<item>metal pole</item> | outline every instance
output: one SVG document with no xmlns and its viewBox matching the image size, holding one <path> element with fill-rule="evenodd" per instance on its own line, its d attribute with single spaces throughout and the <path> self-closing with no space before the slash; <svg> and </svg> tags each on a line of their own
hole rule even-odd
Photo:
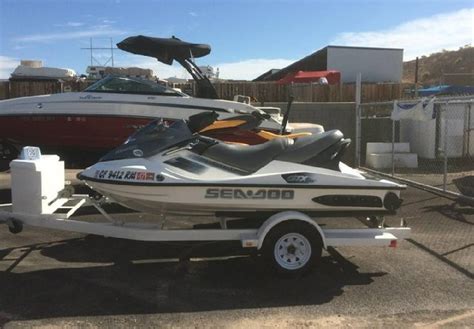
<svg viewBox="0 0 474 329">
<path fill-rule="evenodd" d="M 392 165 L 391 174 L 392 178 L 394 176 L 395 166 L 395 158 L 394 160 L 395 148 L 394 146 L 395 142 L 395 120 L 392 120 L 392 152 L 391 157 Z"/>
<path fill-rule="evenodd" d="M 419 61 L 418 57 L 416 57 L 415 68 L 415 82 L 414 80 L 415 86 L 415 98 L 418 98 L 418 73 L 419 65 Z"/>
<path fill-rule="evenodd" d="M 465 151 L 462 156 L 469 157 L 471 156 L 471 150 L 470 152 L 471 147 L 470 143 L 471 143 L 470 139 L 471 131 L 472 131 L 471 126 L 471 104 L 466 104 L 466 111 L 467 109 L 466 117 L 465 122 L 466 120 L 466 127 L 465 134 L 464 132 L 466 143 L 465 141 L 466 149 Z"/>
<path fill-rule="evenodd" d="M 465 157 L 466 156 L 468 152 L 465 150 L 467 150 L 467 146 L 468 140 L 467 141 L 468 133 L 468 125 L 469 121 L 468 114 L 468 104 L 465 104 L 464 108 L 464 112 L 463 123 L 464 123 L 462 141 L 462 152 L 461 157 Z"/>
<path fill-rule="evenodd" d="M 93 66 L 93 51 L 92 42 L 92 38 L 90 38 L 90 54 L 91 66 Z"/>
<path fill-rule="evenodd" d="M 361 91 L 361 73 L 358 73 L 356 79 L 356 91 L 355 95 L 356 115 L 356 133 L 355 154 L 355 163 L 356 167 L 360 167 L 361 147 Z"/>
<path fill-rule="evenodd" d="M 113 68 L 114 66 L 114 56 L 113 49 L 114 51 L 113 44 L 113 40 L 114 39 L 110 38 L 110 42 L 111 48 L 110 46 L 111 54 L 111 62 Z"/>
<path fill-rule="evenodd" d="M 447 167 L 448 163 L 447 148 L 447 141 L 448 127 L 446 111 L 448 102 L 447 103 L 446 101 L 444 110 L 442 111 L 444 118 L 444 126 L 445 124 L 444 131 L 444 165 L 443 184 L 443 191 L 446 191 L 447 187 Z"/>
</svg>

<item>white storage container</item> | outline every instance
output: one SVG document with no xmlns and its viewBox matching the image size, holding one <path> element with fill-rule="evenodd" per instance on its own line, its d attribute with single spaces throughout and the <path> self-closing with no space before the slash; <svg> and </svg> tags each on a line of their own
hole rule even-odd
<svg viewBox="0 0 474 329">
<path fill-rule="evenodd" d="M 21 159 L 13 160 L 10 164 L 12 180 L 12 194 L 13 212 L 17 213 L 36 214 L 50 214 L 54 212 L 58 205 L 53 201 L 57 198 L 58 192 L 64 189 L 65 174 L 64 166 L 64 162 L 59 160 L 58 155 L 42 155 L 39 159 L 33 160 L 23 160 Z"/>
</svg>

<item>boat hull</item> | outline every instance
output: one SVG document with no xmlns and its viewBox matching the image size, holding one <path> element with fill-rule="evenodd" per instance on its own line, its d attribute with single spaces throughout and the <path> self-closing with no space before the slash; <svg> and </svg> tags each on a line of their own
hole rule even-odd
<svg viewBox="0 0 474 329">
<path fill-rule="evenodd" d="M 0 101 L 0 143 L 16 146 L 17 150 L 26 145 L 41 147 L 45 152 L 55 152 L 62 156 L 75 152 L 98 152 L 102 154 L 114 148 L 122 143 L 133 133 L 153 120 L 161 118 L 171 121 L 186 119 L 190 116 L 205 111 L 217 111 L 222 117 L 233 116 L 231 108 L 249 111 L 253 108 L 245 104 L 216 100 L 207 100 L 184 97 L 105 93 L 82 92 L 25 97 Z"/>
<path fill-rule="evenodd" d="M 0 116 L 0 140 L 5 139 L 20 145 L 33 145 L 45 148 L 51 147 L 55 148 L 59 147 L 68 148 L 72 147 L 76 149 L 96 151 L 109 150 L 123 143 L 133 132 L 149 123 L 153 118 L 80 115 L 66 115 L 51 114 L 49 115 L 34 115 Z"/>
<path fill-rule="evenodd" d="M 362 215 L 388 214 L 393 212 L 384 207 L 384 200 L 389 192 L 400 197 L 400 191 L 377 188 L 338 186 L 274 186 L 224 185 L 178 184 L 157 186 L 112 184 L 86 179 L 86 183 L 95 190 L 116 202 L 137 211 L 160 214 L 215 216 L 221 214 L 225 214 L 231 217 L 246 217 L 246 213 L 265 212 L 276 212 L 291 209 L 298 209 L 303 212 L 314 214 L 327 215 L 347 214 Z M 352 197 L 352 202 L 346 202 Z M 362 199 L 367 200 L 361 204 Z"/>
<path fill-rule="evenodd" d="M 151 121 L 159 118 L 169 121 L 187 119 L 192 115 L 213 110 L 219 114 L 219 119 L 224 119 L 240 113 L 251 113 L 257 109 L 247 104 L 222 100 L 204 99 L 184 97 L 110 93 L 78 92 L 26 97 L 0 101 L 0 143 L 5 142 L 19 146 L 31 145 L 54 151 L 108 151 L 124 142 L 131 134 Z M 269 120 L 262 123 L 261 128 L 272 131 L 279 131 L 281 127 L 277 122 Z M 258 140 L 251 140 L 251 136 L 244 134 L 234 141 L 247 141 L 251 144 L 262 142 Z M 222 137 L 232 141 L 232 130 Z"/>
</svg>

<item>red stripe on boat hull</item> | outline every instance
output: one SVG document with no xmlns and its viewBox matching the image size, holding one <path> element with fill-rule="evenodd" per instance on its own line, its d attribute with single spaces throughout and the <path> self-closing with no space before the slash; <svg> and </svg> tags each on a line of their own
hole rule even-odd
<svg viewBox="0 0 474 329">
<path fill-rule="evenodd" d="M 98 150 L 111 149 L 123 143 L 134 131 L 152 121 L 152 119 L 142 118 L 101 116 L 47 115 L 43 116 L 34 115 L 30 116 L 0 116 L 0 140 L 3 139 L 13 140 L 21 145 L 29 145 L 51 147 L 70 147 L 85 150 Z"/>
</svg>

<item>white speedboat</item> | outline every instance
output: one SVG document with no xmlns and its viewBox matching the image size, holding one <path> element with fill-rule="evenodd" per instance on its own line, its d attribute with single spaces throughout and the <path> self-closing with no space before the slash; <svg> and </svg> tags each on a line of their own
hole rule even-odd
<svg viewBox="0 0 474 329">
<path fill-rule="evenodd" d="M 179 120 L 204 111 L 214 111 L 224 118 L 239 113 L 250 113 L 257 110 L 253 107 L 243 103 L 221 100 L 194 98 L 167 87 L 150 81 L 124 77 L 109 76 L 97 82 L 82 92 L 64 93 L 20 98 L 0 101 L 0 139 L 9 139 L 22 145 L 53 146 L 74 147 L 86 150 L 93 149 L 109 150 L 119 145 L 137 129 L 158 118 L 163 118 L 169 121 Z M 279 130 L 279 124 L 275 121 L 266 121 L 265 125 L 267 129 Z"/>
<path fill-rule="evenodd" d="M 47 152 L 67 149 L 74 152 L 89 151 L 106 152 L 119 145 L 137 129 L 158 118 L 162 118 L 170 122 L 187 118 L 194 114 L 214 110 L 222 119 L 239 113 L 264 112 L 248 104 L 215 99 L 216 93 L 212 85 L 195 64 L 193 58 L 204 56 L 210 52 L 210 46 L 186 43 L 175 38 L 161 39 L 138 36 L 126 39 L 118 44 L 119 48 L 137 53 L 144 53 L 170 65 L 174 59 L 182 64 L 192 75 L 197 83 L 198 98 L 191 97 L 183 93 L 150 81 L 133 78 L 109 76 L 97 82 L 82 92 L 64 93 L 20 98 L 0 101 L 0 160 L 26 144 L 40 147 Z M 281 130 L 281 123 L 274 119 L 270 118 L 262 123 L 263 128 L 276 132 Z M 314 133 L 325 131 L 318 124 L 308 128 Z M 290 123 L 284 133 L 293 131 Z"/>
</svg>

